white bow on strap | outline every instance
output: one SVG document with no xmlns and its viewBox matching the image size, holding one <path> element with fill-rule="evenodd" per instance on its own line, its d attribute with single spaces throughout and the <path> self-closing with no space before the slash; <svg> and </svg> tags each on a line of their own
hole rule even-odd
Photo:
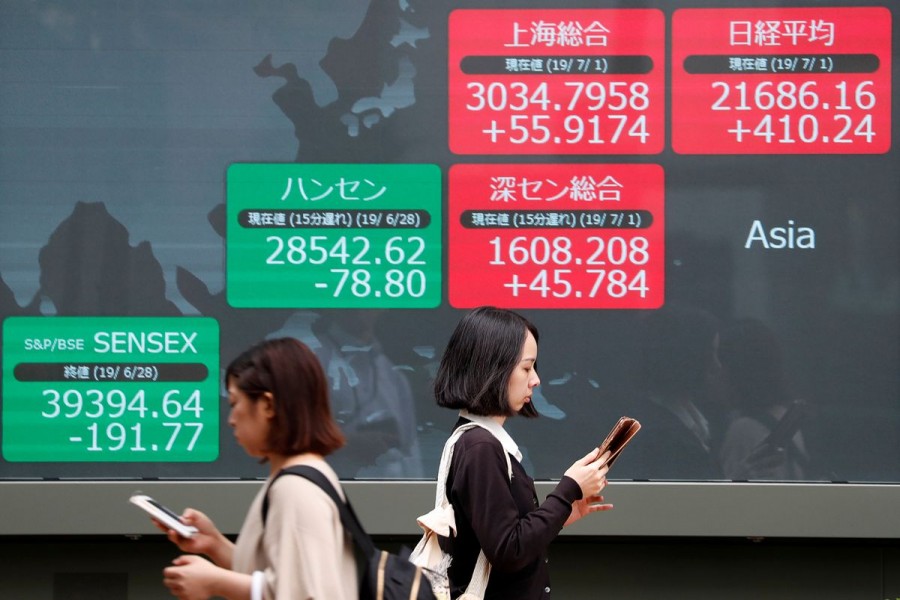
<svg viewBox="0 0 900 600">
<path fill-rule="evenodd" d="M 476 422 L 470 422 L 462 425 L 454 431 L 445 443 L 442 453 L 437 480 L 434 509 L 416 519 L 424 534 L 410 555 L 410 561 L 428 570 L 426 574 L 429 578 L 436 596 L 440 600 L 451 600 L 447 573 L 452 557 L 441 550 L 437 536 L 449 537 L 456 534 L 455 513 L 452 505 L 446 495 L 446 484 L 455 443 L 464 432 L 474 427 L 489 429 Z M 479 554 L 471 579 L 464 594 L 457 600 L 482 600 L 488 583 L 491 567 L 482 549 Z M 510 480 L 512 476 L 512 468 L 508 453 L 504 450 Z"/>
</svg>

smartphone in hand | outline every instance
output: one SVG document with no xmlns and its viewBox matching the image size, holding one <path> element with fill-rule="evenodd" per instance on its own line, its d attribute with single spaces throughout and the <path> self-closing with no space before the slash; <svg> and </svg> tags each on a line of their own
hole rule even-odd
<svg viewBox="0 0 900 600">
<path fill-rule="evenodd" d="M 182 537 L 189 538 L 198 532 L 197 528 L 184 524 L 181 520 L 179 515 L 167 507 L 145 494 L 135 494 L 130 497 L 129 501 L 150 514 L 153 518 L 169 528 L 176 531 Z"/>
<path fill-rule="evenodd" d="M 600 445 L 600 454 L 610 450 L 610 455 L 605 464 L 610 468 L 625 447 L 637 433 L 641 426 L 637 420 L 631 417 L 623 416 L 618 421 Z"/>
</svg>

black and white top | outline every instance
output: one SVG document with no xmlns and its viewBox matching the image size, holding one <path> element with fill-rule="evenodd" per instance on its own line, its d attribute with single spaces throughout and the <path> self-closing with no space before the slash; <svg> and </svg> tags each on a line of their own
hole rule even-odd
<svg viewBox="0 0 900 600">
<path fill-rule="evenodd" d="M 448 571 L 452 597 L 460 596 L 470 579 L 481 548 L 492 565 L 485 600 L 510 599 L 525 600 L 549 598 L 551 589 L 547 561 L 548 546 L 556 538 L 570 514 L 572 502 L 583 497 L 580 488 L 574 480 L 565 476 L 543 502 L 539 504 L 533 480 L 522 467 L 517 447 L 497 423 L 493 421 L 487 425 L 500 429 L 501 442 L 496 434 L 482 427 L 475 427 L 464 432 L 455 445 L 446 488 L 447 496 L 454 509 L 457 531 L 454 538 L 441 538 L 441 548 L 453 557 Z M 508 478 L 506 451 L 510 454 L 512 478 Z M 455 428 L 468 422 L 467 417 L 461 417 Z"/>
</svg>

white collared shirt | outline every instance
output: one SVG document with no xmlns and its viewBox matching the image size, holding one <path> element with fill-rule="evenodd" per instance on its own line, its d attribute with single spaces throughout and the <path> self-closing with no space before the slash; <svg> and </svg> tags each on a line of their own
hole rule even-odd
<svg viewBox="0 0 900 600">
<path fill-rule="evenodd" d="M 519 447 L 509 434 L 505 430 L 494 418 L 471 414 L 467 409 L 460 409 L 459 415 L 479 425 L 490 432 L 501 444 L 505 452 L 513 455 L 517 461 L 521 462 L 523 457 Z"/>
</svg>

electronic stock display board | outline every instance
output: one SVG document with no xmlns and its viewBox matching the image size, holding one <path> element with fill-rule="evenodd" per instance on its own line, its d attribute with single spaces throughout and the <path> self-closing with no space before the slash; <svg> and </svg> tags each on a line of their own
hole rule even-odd
<svg viewBox="0 0 900 600">
<path fill-rule="evenodd" d="M 844 0 L 777 2 L 474 2 L 339 0 L 328 2 L 116 3 L 3 2 L 0 6 L 0 316 L 3 320 L 0 480 L 256 479 L 265 473 L 232 442 L 222 393 L 221 370 L 238 352 L 265 337 L 292 335 L 313 347 L 329 376 L 334 411 L 350 442 L 332 460 L 342 479 L 433 479 L 441 445 L 456 416 L 434 406 L 430 385 L 445 342 L 464 311 L 486 304 L 520 310 L 541 329 L 537 420 L 512 419 L 508 425 L 536 479 L 555 479 L 624 413 L 641 419 L 644 429 L 610 474 L 620 479 L 693 481 L 900 482 L 900 405 L 898 357 L 900 163 L 897 148 L 897 10 L 893 2 Z M 797 399 L 805 410 L 780 444 L 781 459 L 765 461 L 753 453 Z"/>
</svg>

